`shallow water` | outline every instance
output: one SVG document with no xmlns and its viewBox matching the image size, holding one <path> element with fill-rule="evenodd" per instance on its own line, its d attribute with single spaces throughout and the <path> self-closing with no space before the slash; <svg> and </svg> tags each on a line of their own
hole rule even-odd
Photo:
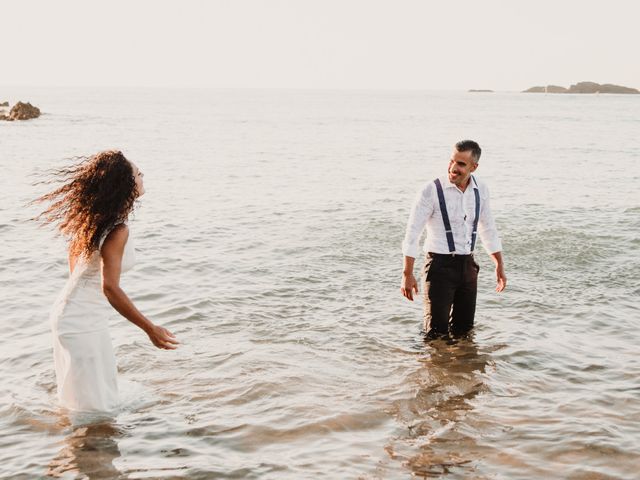
<svg viewBox="0 0 640 480">
<path fill-rule="evenodd" d="M 600 96 L 394 92 L 141 90 L 37 90 L 3 92 L 10 101 L 30 100 L 46 113 L 36 121 L 0 124 L 0 160 L 4 172 L 0 197 L 0 286 L 2 290 L 0 357 L 5 387 L 0 394 L 0 478 L 291 478 L 530 478 L 635 478 L 640 460 L 640 361 L 638 357 L 640 196 L 637 191 L 640 168 L 640 97 L 607 95 Z M 31 185 L 42 171 L 72 156 L 118 147 L 145 172 L 146 192 L 130 226 L 136 241 L 138 264 L 123 283 L 142 312 L 175 332 L 183 344 L 175 353 L 154 349 L 141 331 L 114 315 L 112 328 L 124 398 L 123 410 L 112 420 L 78 425 L 57 409 L 47 312 L 66 276 L 63 241 L 28 220 L 37 210 L 24 205 L 46 187 Z M 478 175 L 490 185 L 495 216 L 503 238 L 509 287 L 496 295 L 490 260 L 482 254 L 477 326 L 470 340 L 424 343 L 421 336 L 421 300 L 409 303 L 400 296 L 401 242 L 411 201 L 419 185 L 445 172 L 450 145 L 462 137 L 476 138 L 484 148 Z"/>
</svg>

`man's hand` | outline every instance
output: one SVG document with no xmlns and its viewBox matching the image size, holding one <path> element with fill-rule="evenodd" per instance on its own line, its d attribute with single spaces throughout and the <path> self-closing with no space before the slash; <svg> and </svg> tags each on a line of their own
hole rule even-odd
<svg viewBox="0 0 640 480">
<path fill-rule="evenodd" d="M 407 274 L 403 272 L 403 275 L 400 289 L 403 296 L 412 301 L 413 301 L 413 291 L 417 294 L 419 293 L 417 281 L 412 273 Z"/>
<path fill-rule="evenodd" d="M 501 252 L 498 251 L 490 254 L 496 266 L 495 270 L 496 274 L 496 282 L 497 280 L 496 288 L 496 292 L 501 292 L 505 289 L 507 284 L 507 280 L 504 269 L 504 264 Z"/>
<path fill-rule="evenodd" d="M 496 271 L 496 279 L 497 283 L 496 288 L 496 292 L 501 292 L 506 288 L 507 282 L 507 278 L 504 271 L 504 267 L 501 263 L 500 265 L 496 266 L 495 273 Z"/>
</svg>

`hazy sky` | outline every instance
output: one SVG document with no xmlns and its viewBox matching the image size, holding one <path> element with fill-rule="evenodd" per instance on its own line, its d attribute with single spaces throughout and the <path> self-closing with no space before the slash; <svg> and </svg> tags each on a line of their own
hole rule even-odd
<svg viewBox="0 0 640 480">
<path fill-rule="evenodd" d="M 82 0 L 0 0 L 0 85 L 177 86 L 218 87 L 450 89 L 487 88 L 497 90 L 520 90 L 533 85 L 557 84 L 566 86 L 581 80 L 620 84 L 640 88 L 639 34 L 640 2 L 634 0 L 602 2 L 551 0 L 518 1 L 512 0 L 453 1 L 381 0 L 178 0 L 112 0 L 105 2 Z"/>
</svg>

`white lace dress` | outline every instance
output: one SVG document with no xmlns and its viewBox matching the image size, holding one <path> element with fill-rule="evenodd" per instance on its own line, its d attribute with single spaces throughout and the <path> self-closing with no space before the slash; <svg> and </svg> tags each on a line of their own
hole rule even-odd
<svg viewBox="0 0 640 480">
<path fill-rule="evenodd" d="M 99 252 L 95 252 L 89 261 L 79 260 L 52 309 L 50 318 L 53 335 L 55 371 L 57 384 L 57 394 L 60 405 L 74 412 L 110 412 L 118 407 L 118 391 L 116 362 L 108 326 L 108 318 L 116 313 L 101 290 L 101 264 Z M 135 254 L 132 240 L 130 235 L 124 247 L 121 272 L 125 272 L 135 265 Z"/>
</svg>

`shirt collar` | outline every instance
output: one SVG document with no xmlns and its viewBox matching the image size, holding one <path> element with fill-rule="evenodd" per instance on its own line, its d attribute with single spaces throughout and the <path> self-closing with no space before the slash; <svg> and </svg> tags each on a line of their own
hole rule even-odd
<svg viewBox="0 0 640 480">
<path fill-rule="evenodd" d="M 449 175 L 446 175 L 440 178 L 441 182 L 444 188 L 456 188 L 457 190 L 457 186 L 449 181 L 448 176 Z M 475 189 L 479 188 L 476 182 L 474 182 L 473 178 L 470 178 L 470 186 L 471 186 Z"/>
</svg>

